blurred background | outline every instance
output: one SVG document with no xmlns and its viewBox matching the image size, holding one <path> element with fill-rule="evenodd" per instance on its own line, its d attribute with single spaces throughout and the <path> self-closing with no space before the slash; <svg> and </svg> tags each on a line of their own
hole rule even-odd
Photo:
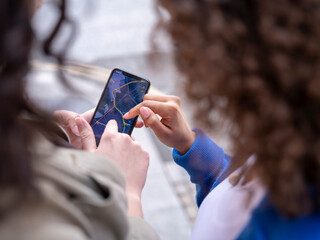
<svg viewBox="0 0 320 240">
<path fill-rule="evenodd" d="M 81 113 L 95 107 L 108 78 L 110 71 L 114 68 L 119 68 L 150 80 L 152 85 L 152 91 L 167 94 L 174 94 L 183 97 L 181 87 L 178 83 L 182 77 L 178 72 L 173 62 L 172 55 L 172 46 L 167 36 L 159 31 L 154 34 L 154 29 L 159 17 L 157 11 L 162 11 L 163 17 L 169 17 L 160 9 L 156 9 L 156 0 L 68 0 L 67 14 L 73 24 L 66 24 L 55 41 L 55 51 L 66 51 L 65 46 L 68 39 L 73 35 L 71 43 L 67 50 L 66 65 L 60 69 L 54 60 L 46 57 L 42 53 L 40 44 L 35 45 L 32 62 L 32 71 L 29 77 L 28 88 L 34 102 L 51 111 L 59 109 L 66 109 Z M 188 239 L 198 210 L 195 203 L 195 190 L 186 173 L 174 163 L 171 157 L 172 150 L 160 143 L 149 129 L 143 128 L 134 130 L 133 135 L 150 154 L 150 166 L 147 181 L 142 198 L 145 218 L 155 229 L 159 234 L 161 239 L 172 240 Z M 33 18 L 33 25 L 39 43 L 48 36 L 58 18 L 58 12 L 55 0 L 45 0 L 42 7 Z M 58 70 L 63 70 L 67 79 L 77 91 L 68 91 L 59 80 Z M 150 36 L 157 45 L 157 49 L 153 48 Z M 190 119 L 188 103 L 184 107 Z M 151 54 L 153 61 L 149 58 Z"/>
</svg>

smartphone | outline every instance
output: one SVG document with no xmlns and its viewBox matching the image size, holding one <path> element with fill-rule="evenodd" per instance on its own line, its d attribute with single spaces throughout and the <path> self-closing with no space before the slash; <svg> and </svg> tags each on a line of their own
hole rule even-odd
<svg viewBox="0 0 320 240">
<path fill-rule="evenodd" d="M 137 105 L 143 101 L 143 97 L 148 91 L 150 87 L 150 82 L 145 79 L 119 69 L 114 69 L 111 73 L 105 88 L 102 94 L 91 121 L 90 124 L 93 130 L 96 140 L 97 146 L 99 143 L 102 135 L 107 124 L 109 120 L 113 119 L 117 121 L 118 127 L 118 132 L 125 133 L 131 135 L 137 119 L 138 117 L 130 119 L 124 119 L 123 117 L 129 110 Z"/>
</svg>

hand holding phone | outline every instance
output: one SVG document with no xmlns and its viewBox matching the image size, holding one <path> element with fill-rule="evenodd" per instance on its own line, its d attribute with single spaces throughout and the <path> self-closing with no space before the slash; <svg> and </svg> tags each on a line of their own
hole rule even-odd
<svg viewBox="0 0 320 240">
<path fill-rule="evenodd" d="M 99 144 L 101 137 L 108 122 L 112 119 L 116 120 L 118 127 L 118 131 L 121 133 L 125 133 L 131 135 L 136 121 L 137 120 L 137 116 L 126 120 L 123 116 L 131 109 L 143 101 L 143 97 L 148 91 L 150 87 L 150 82 L 147 80 L 124 71 L 119 69 L 114 69 L 111 74 L 104 90 L 102 94 L 90 124 L 93 130 L 94 134 L 96 138 L 97 145 Z"/>
<path fill-rule="evenodd" d="M 142 149 L 141 145 L 133 140 L 129 135 L 118 133 L 118 127 L 116 121 L 113 120 L 109 121 L 101 138 L 100 144 L 96 147 L 95 137 L 92 129 L 87 121 L 81 117 L 77 117 L 75 121 L 79 130 L 80 138 L 82 145 L 82 150 L 86 150 L 93 153 L 98 153 L 107 157 L 121 168 L 125 176 L 126 182 L 126 193 L 128 201 L 128 215 L 143 218 L 143 215 L 141 203 L 141 193 L 146 181 L 148 166 L 149 168 L 149 156 L 148 152 Z"/>
</svg>

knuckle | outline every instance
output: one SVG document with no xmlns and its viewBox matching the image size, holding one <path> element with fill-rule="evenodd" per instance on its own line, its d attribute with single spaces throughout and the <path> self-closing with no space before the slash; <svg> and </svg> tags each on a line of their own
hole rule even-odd
<svg viewBox="0 0 320 240">
<path fill-rule="evenodd" d="M 131 142 L 132 140 L 132 138 L 128 135 L 126 134 L 122 134 L 122 138 L 123 138 L 125 142 Z"/>
<path fill-rule="evenodd" d="M 157 123 L 158 119 L 156 116 L 151 116 L 153 117 L 149 117 L 147 120 L 147 124 L 150 126 L 153 126 Z"/>
<path fill-rule="evenodd" d="M 109 141 L 115 138 L 116 137 L 116 133 L 112 132 L 108 132 L 106 133 L 105 133 L 103 138 L 108 141 Z"/>
<path fill-rule="evenodd" d="M 141 103 L 141 107 L 150 107 L 150 106 L 152 102 L 151 100 L 145 100 Z"/>
<path fill-rule="evenodd" d="M 176 103 L 172 102 L 168 104 L 168 110 L 171 112 L 176 112 L 178 109 L 178 105 Z"/>
<path fill-rule="evenodd" d="M 148 164 L 149 164 L 150 160 L 150 156 L 148 151 L 147 153 L 147 151 L 142 149 L 141 152 L 142 159 Z"/>
<path fill-rule="evenodd" d="M 176 104 L 180 105 L 181 103 L 181 98 L 177 96 L 172 96 L 172 102 L 173 100 Z"/>
<path fill-rule="evenodd" d="M 138 150 L 139 151 L 143 150 L 142 149 L 141 145 L 137 142 L 133 141 L 132 142 L 132 146 Z"/>
<path fill-rule="evenodd" d="M 65 123 L 63 124 L 65 124 L 69 127 L 73 125 L 71 124 L 74 124 L 75 121 L 74 118 L 67 118 Z"/>
<path fill-rule="evenodd" d="M 143 153 L 148 160 L 150 159 L 150 155 L 148 151 L 144 150 L 142 150 Z"/>
<path fill-rule="evenodd" d="M 90 138 L 91 136 L 90 132 L 88 131 L 82 131 L 81 136 L 81 138 L 85 140 Z"/>
</svg>

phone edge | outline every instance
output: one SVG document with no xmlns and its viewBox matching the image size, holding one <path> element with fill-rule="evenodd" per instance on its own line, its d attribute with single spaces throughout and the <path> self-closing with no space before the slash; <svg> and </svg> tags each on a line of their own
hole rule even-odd
<svg viewBox="0 0 320 240">
<path fill-rule="evenodd" d="M 148 79 L 144 78 L 141 77 L 131 73 L 118 68 L 114 68 L 111 72 L 103 90 L 100 97 L 98 102 L 95 108 L 95 110 L 90 121 L 89 125 L 91 126 L 92 122 L 100 104 L 102 100 L 102 98 L 105 92 L 110 80 L 113 73 L 114 72 L 118 70 L 125 73 L 135 77 L 139 78 L 139 80 L 143 80 L 147 82 L 148 82 L 148 87 L 144 95 L 146 95 L 148 93 L 151 86 L 151 82 Z M 138 115 L 133 122 L 132 127 L 129 132 L 128 134 L 130 137 L 132 133 L 135 125 L 138 118 Z"/>
</svg>

